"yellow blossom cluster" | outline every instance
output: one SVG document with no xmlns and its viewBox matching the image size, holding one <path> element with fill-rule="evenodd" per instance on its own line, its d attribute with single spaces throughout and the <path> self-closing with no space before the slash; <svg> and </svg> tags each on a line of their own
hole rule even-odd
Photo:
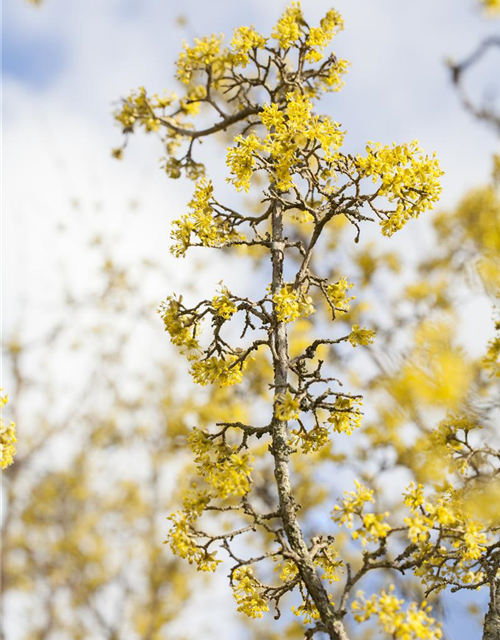
<svg viewBox="0 0 500 640">
<path fill-rule="evenodd" d="M 353 539 L 360 539 L 364 546 L 368 541 L 376 541 L 386 537 L 391 528 L 389 524 L 383 521 L 384 517 L 387 517 L 390 513 L 386 512 L 383 514 L 379 514 L 371 513 L 363 514 L 362 519 L 363 527 L 352 533 Z"/>
<path fill-rule="evenodd" d="M 231 48 L 233 52 L 232 60 L 235 65 L 245 67 L 249 62 L 249 52 L 255 49 L 263 49 L 266 45 L 267 39 L 256 31 L 253 26 L 248 28 L 244 26 L 239 28 L 235 29 L 232 41 L 231 42 Z"/>
<path fill-rule="evenodd" d="M 347 312 L 349 309 L 349 302 L 356 298 L 354 296 L 348 297 L 347 296 L 348 291 L 353 287 L 353 284 L 348 282 L 347 278 L 343 277 L 335 283 L 327 285 L 326 289 L 328 298 L 331 304 L 332 304 L 336 311 L 343 312 Z"/>
<path fill-rule="evenodd" d="M 215 296 L 212 300 L 212 305 L 215 310 L 219 316 L 227 320 L 237 311 L 237 307 L 233 300 L 231 299 L 231 295 L 227 287 L 223 286 L 221 290 L 221 295 Z"/>
<path fill-rule="evenodd" d="M 16 434 L 15 423 L 6 424 L 3 419 L 3 407 L 8 403 L 8 395 L 0 396 L 0 410 L 2 413 L 0 416 L 0 441 L 1 453 L 0 464 L 2 469 L 4 469 L 12 464 L 16 452 L 15 445 L 17 441 Z"/>
<path fill-rule="evenodd" d="M 279 44 L 280 48 L 287 50 L 294 47 L 298 48 L 303 47 L 305 53 L 304 58 L 307 62 L 314 63 L 321 61 L 324 57 L 324 50 L 330 43 L 333 37 L 343 30 L 344 26 L 343 20 L 339 13 L 332 9 L 322 18 L 318 27 L 308 27 L 303 15 L 300 2 L 293 2 L 285 11 L 272 32 L 272 36 Z M 348 62 L 344 60 L 335 60 L 335 63 L 330 65 L 315 83 L 315 89 L 319 87 L 326 91 L 338 91 L 344 84 L 342 77 L 348 69 Z"/>
<path fill-rule="evenodd" d="M 333 544 L 330 544 L 314 560 L 314 564 L 323 570 L 322 578 L 331 584 L 340 580 L 340 576 L 339 572 L 344 565 L 344 563 L 341 558 L 338 551 Z"/>
<path fill-rule="evenodd" d="M 214 445 L 211 440 L 203 431 L 194 428 L 188 439 L 191 449 L 195 455 L 198 473 L 212 489 L 211 496 L 224 499 L 230 495 L 243 496 L 251 489 L 251 474 L 253 458 L 250 453 L 238 453 L 236 449 L 225 444 Z"/>
<path fill-rule="evenodd" d="M 251 480 L 250 475 L 252 468 L 253 457 L 248 453 L 242 454 L 232 453 L 229 457 L 215 463 L 205 461 L 200 464 L 200 471 L 207 482 L 212 486 L 215 491 L 217 496 L 223 499 L 230 495 L 243 496 L 250 490 L 251 484 Z"/>
<path fill-rule="evenodd" d="M 230 183 L 234 185 L 238 191 L 243 191 L 248 192 L 251 184 L 251 179 L 257 163 L 256 156 L 256 152 L 262 148 L 262 142 L 259 137 L 252 133 L 245 137 L 241 135 L 236 136 L 234 140 L 238 146 L 228 148 L 226 163 L 230 170 L 232 177 L 227 179 Z"/>
<path fill-rule="evenodd" d="M 333 165 L 337 157 L 337 152 L 343 143 L 345 133 L 340 130 L 340 125 L 326 116 L 317 116 L 312 113 L 313 104 L 307 97 L 296 93 L 288 93 L 287 98 L 287 104 L 284 111 L 279 111 L 276 104 L 265 105 L 260 118 L 269 132 L 263 143 L 263 150 L 268 153 L 272 163 L 272 174 L 278 188 L 283 191 L 290 189 L 294 184 L 291 173 L 303 166 L 304 161 L 301 157 L 301 152 L 322 152 L 323 158 L 329 165 Z"/>
<path fill-rule="evenodd" d="M 356 324 L 352 325 L 352 330 L 348 338 L 350 344 L 354 347 L 361 346 L 359 345 L 366 346 L 372 344 L 374 340 L 375 336 L 375 331 L 367 329 L 361 328 Z"/>
<path fill-rule="evenodd" d="M 300 446 L 303 453 L 313 453 L 318 451 L 330 443 L 329 432 L 325 426 L 318 424 L 308 431 L 302 428 L 293 430 L 292 433 L 292 437 L 291 441 L 294 446 Z"/>
<path fill-rule="evenodd" d="M 467 454 L 464 455 L 464 444 L 460 432 L 463 431 L 466 439 L 469 431 L 473 429 L 480 429 L 483 427 L 477 421 L 477 416 L 467 415 L 462 416 L 449 414 L 445 419 L 441 421 L 435 429 L 428 434 L 428 448 L 434 448 L 437 454 L 441 459 L 444 466 L 447 462 L 450 471 L 460 471 L 463 475 L 468 471 L 470 461 L 467 458 Z"/>
<path fill-rule="evenodd" d="M 354 517 L 356 516 L 361 522 L 360 526 L 352 532 L 353 539 L 358 539 L 362 542 L 363 546 L 368 542 L 376 542 L 386 537 L 391 530 L 390 525 L 382 520 L 390 514 L 364 513 L 364 509 L 367 503 L 374 502 L 373 491 L 363 485 L 355 480 L 356 491 L 344 492 L 344 498 L 342 498 L 339 505 L 335 505 L 332 517 L 334 521 L 341 525 L 346 525 L 348 529 L 354 528 Z"/>
<path fill-rule="evenodd" d="M 298 399 L 294 397 L 288 391 L 284 394 L 277 395 L 275 406 L 275 415 L 279 420 L 286 421 L 294 420 L 298 418 L 300 409 L 300 403 Z"/>
<path fill-rule="evenodd" d="M 191 211 L 172 223 L 173 228 L 171 234 L 173 242 L 170 250 L 177 257 L 183 257 L 188 249 L 193 243 L 192 236 L 194 236 L 199 244 L 206 247 L 220 247 L 232 240 L 240 238 L 228 225 L 225 221 L 221 221 L 216 215 L 212 206 L 213 187 L 212 182 L 202 178 L 196 185 L 194 195 L 188 206 Z"/>
<path fill-rule="evenodd" d="M 427 517 L 427 516 L 417 513 L 410 517 L 404 518 L 404 522 L 408 529 L 408 536 L 412 543 L 426 542 L 429 538 L 429 532 L 433 525 L 433 520 Z"/>
<path fill-rule="evenodd" d="M 212 35 L 201 38 L 194 38 L 194 47 L 189 47 L 184 41 L 183 50 L 179 56 L 177 63 L 177 76 L 179 80 L 185 84 L 189 84 L 197 72 L 202 71 L 210 67 L 215 82 L 222 75 L 226 67 L 230 64 L 227 58 L 227 49 L 221 52 L 222 36 Z"/>
<path fill-rule="evenodd" d="M 269 132 L 263 140 L 253 132 L 246 137 L 240 135 L 234 139 L 238 146 L 228 148 L 227 164 L 231 173 L 229 180 L 239 191 L 249 191 L 252 175 L 258 169 L 265 168 L 271 175 L 277 189 L 285 192 L 294 186 L 293 174 L 307 164 L 303 156 L 306 151 L 310 154 L 321 152 L 324 161 L 332 165 L 337 158 L 337 151 L 342 146 L 345 134 L 340 130 L 339 125 L 326 116 L 312 115 L 313 104 L 307 97 L 299 93 L 288 93 L 285 109 L 275 103 L 265 104 L 260 115 L 261 121 Z"/>
<path fill-rule="evenodd" d="M 298 617 L 302 618 L 304 624 L 311 624 L 321 619 L 318 609 L 310 598 L 305 598 L 302 603 L 302 604 L 296 607 L 294 606 L 291 607 L 291 611 Z"/>
<path fill-rule="evenodd" d="M 330 43 L 333 37 L 344 29 L 344 23 L 342 18 L 337 11 L 332 9 L 327 12 L 324 18 L 321 19 L 319 27 L 310 27 L 308 37 L 306 42 L 310 49 L 306 55 L 306 59 L 311 62 L 319 62 L 323 57 L 323 51 Z"/>
<path fill-rule="evenodd" d="M 396 202 L 396 209 L 386 218 L 381 221 L 382 233 L 390 237 L 394 232 L 402 228 L 409 219 L 418 217 L 420 213 L 432 209 L 434 204 L 439 198 L 441 190 L 439 179 L 443 174 L 435 157 L 424 156 L 416 141 L 409 144 L 383 146 L 379 143 L 368 143 L 366 148 L 367 156 L 356 156 L 356 164 L 361 176 L 372 177 L 373 182 L 379 182 L 378 195 L 384 196 L 391 202 Z"/>
<path fill-rule="evenodd" d="M 166 331 L 169 333 L 171 341 L 174 345 L 180 348 L 181 352 L 187 355 L 188 359 L 192 359 L 197 357 L 202 350 L 196 337 L 200 331 L 199 324 L 194 316 L 188 313 L 181 313 L 181 300 L 178 300 L 174 297 L 170 296 L 166 301 L 161 304 L 158 311 L 162 318 Z"/>
<path fill-rule="evenodd" d="M 203 386 L 216 383 L 222 386 L 230 386 L 241 383 L 243 378 L 243 373 L 248 365 L 248 358 L 241 361 L 237 355 L 228 355 L 223 357 L 212 356 L 204 360 L 193 361 L 191 365 L 190 372 L 195 382 Z"/>
<path fill-rule="evenodd" d="M 450 413 L 433 429 L 418 436 L 412 446 L 412 470 L 418 480 L 438 485 L 448 479 L 452 473 L 466 474 L 469 466 L 468 452 L 464 448 L 464 441 L 471 430 L 481 428 L 475 415 L 461 415 Z M 405 446 L 402 442 L 398 442 L 399 453 L 404 457 Z"/>
<path fill-rule="evenodd" d="M 185 43 L 177 61 L 177 78 L 189 88 L 181 99 L 174 93 L 160 97 L 156 94 L 148 97 L 143 86 L 129 95 L 123 102 L 122 107 L 114 116 L 121 124 L 125 133 L 132 133 L 137 122 L 148 132 L 157 132 L 161 126 L 167 126 L 167 136 L 171 141 L 166 147 L 170 156 L 184 138 L 179 129 L 183 116 L 198 115 L 201 105 L 207 99 L 207 86 L 194 83 L 199 74 L 208 74 L 212 88 L 223 90 L 227 79 L 226 72 L 238 67 L 246 67 L 255 54 L 266 47 L 267 39 L 252 27 L 242 27 L 235 29 L 230 48 L 223 47 L 223 37 L 215 34 L 201 38 L 195 38 L 192 47 Z M 316 27 L 308 28 L 303 18 L 300 3 L 296 4 L 287 9 L 273 32 L 273 37 L 279 40 L 282 47 L 288 48 L 302 38 L 304 47 L 305 59 L 311 62 L 318 62 L 323 56 L 323 51 L 335 34 L 343 28 L 343 22 L 339 14 L 331 9 Z M 343 84 L 342 77 L 347 69 L 347 62 L 343 60 L 333 60 L 314 82 L 315 87 L 330 91 L 338 91 Z M 181 162 L 171 156 L 165 164 L 169 177 L 180 177 Z M 199 176 L 201 167 L 189 161 L 185 167 L 193 172 Z M 164 111 L 177 100 L 179 108 L 170 115 Z M 120 160 L 123 156 L 123 148 L 115 148 L 112 155 Z M 314 95 L 316 88 L 311 90 Z"/>
<path fill-rule="evenodd" d="M 293 2 L 285 11 L 273 30 L 272 35 L 273 39 L 277 40 L 281 48 L 287 50 L 295 46 L 299 46 L 304 40 L 307 47 L 305 58 L 308 62 L 319 62 L 323 57 L 323 51 L 330 43 L 333 37 L 344 28 L 343 20 L 339 13 L 332 9 L 322 18 L 318 27 L 308 28 L 303 15 L 300 2 Z"/>
<path fill-rule="evenodd" d="M 215 570 L 221 561 L 216 559 L 216 552 L 211 553 L 202 547 L 196 545 L 190 533 L 190 523 L 185 513 L 177 512 L 167 518 L 173 523 L 168 535 L 166 542 L 169 542 L 173 553 L 185 559 L 191 564 L 196 564 L 199 571 L 211 572 Z"/>
<path fill-rule="evenodd" d="M 362 415 L 357 406 L 362 404 L 362 399 L 339 395 L 336 399 L 332 410 L 328 418 L 328 422 L 332 425 L 334 431 L 338 433 L 345 433 L 349 435 L 353 433 L 354 429 L 360 426 Z"/>
<path fill-rule="evenodd" d="M 287 582 L 294 579 L 298 573 L 298 569 L 296 564 L 291 560 L 287 560 L 282 563 L 278 563 L 274 571 L 279 571 L 280 573 L 279 577 L 283 582 Z"/>
<path fill-rule="evenodd" d="M 344 76 L 348 71 L 350 64 L 346 59 L 339 59 L 334 66 L 330 68 L 327 74 L 323 77 L 320 85 L 323 91 L 332 92 L 337 92 L 341 90 L 345 84 Z"/>
<path fill-rule="evenodd" d="M 413 601 L 405 611 L 402 607 L 405 601 L 394 596 L 395 587 L 391 585 L 388 592 L 383 590 L 380 595 L 376 594 L 369 599 L 365 598 L 363 592 L 358 592 L 356 600 L 352 603 L 352 611 L 357 622 L 365 622 L 376 616 L 378 625 L 394 640 L 439 640 L 443 637 L 440 627 L 430 615 L 432 609 L 425 600 L 419 605 Z"/>
<path fill-rule="evenodd" d="M 303 15 L 300 5 L 300 2 L 293 2 L 290 6 L 286 8 L 284 13 L 272 31 L 272 37 L 279 42 L 280 47 L 284 49 L 288 49 L 296 43 L 302 34 L 302 29 L 305 25 L 305 21 Z"/>
<path fill-rule="evenodd" d="M 412 483 L 404 495 L 406 504 L 412 515 L 404 519 L 410 541 L 418 546 L 415 554 L 424 560 L 416 572 L 427 583 L 449 579 L 453 581 L 462 580 L 465 584 L 476 583 L 481 579 L 481 572 L 470 568 L 485 552 L 488 540 L 485 524 L 472 517 L 472 509 L 468 509 L 468 501 L 463 493 L 450 488 L 433 500 L 425 500 L 423 485 Z M 439 537 L 440 544 L 437 550 L 432 543 L 431 538 L 433 530 Z"/>
<path fill-rule="evenodd" d="M 181 298 L 170 297 L 160 305 L 159 312 L 161 316 L 166 330 L 169 334 L 172 343 L 178 347 L 191 363 L 190 372 L 195 382 L 203 386 L 210 384 L 217 384 L 222 387 L 241 383 L 244 371 L 248 365 L 251 358 L 242 359 L 239 355 L 229 354 L 217 356 L 213 355 L 202 360 L 203 351 L 196 337 L 200 334 L 200 325 L 199 318 L 194 314 L 181 306 Z M 212 304 L 217 314 L 227 320 L 236 310 L 235 305 L 231 302 L 228 289 L 223 289 L 222 296 L 214 297 Z"/>
<path fill-rule="evenodd" d="M 183 511 L 187 516 L 189 520 L 194 520 L 201 516 L 203 512 L 213 497 L 209 490 L 198 487 L 196 483 L 192 483 L 192 488 L 186 491 L 183 496 Z"/>
<path fill-rule="evenodd" d="M 236 569 L 233 575 L 233 594 L 237 604 L 237 610 L 252 618 L 262 618 L 264 612 L 270 611 L 268 603 L 259 591 L 260 583 L 254 576 L 252 568 L 247 566 Z"/>
<path fill-rule="evenodd" d="M 424 500 L 423 488 L 421 484 L 412 483 L 405 494 L 405 503 L 410 509 L 413 517 L 405 519 L 405 524 L 410 526 L 408 534 L 412 542 L 429 540 L 431 528 L 442 529 L 441 536 L 443 540 L 448 535 L 452 541 L 452 548 L 461 550 L 461 564 L 478 559 L 481 555 L 487 542 L 487 537 L 480 522 L 474 521 L 464 509 L 466 502 L 451 489 L 441 496 L 434 502 Z"/>
<path fill-rule="evenodd" d="M 252 50 L 263 49 L 266 45 L 267 40 L 252 27 L 241 27 L 235 29 L 230 48 L 222 47 L 223 37 L 215 35 L 194 39 L 194 46 L 190 47 L 186 42 L 177 62 L 177 77 L 185 84 L 190 84 L 195 76 L 201 72 L 209 72 L 212 84 L 215 88 L 223 88 L 225 70 L 238 66 L 246 67 L 250 60 L 249 54 Z"/>
<path fill-rule="evenodd" d="M 175 93 L 161 97 L 157 94 L 148 97 L 145 87 L 139 87 L 137 92 L 133 91 L 123 102 L 121 110 L 115 112 L 115 119 L 120 122 L 125 132 L 132 132 L 137 124 L 141 125 L 146 132 L 157 132 L 160 127 L 161 121 L 155 114 L 157 110 L 162 110 L 168 107 L 178 99 Z"/>
<path fill-rule="evenodd" d="M 311 297 L 307 295 L 303 289 L 294 289 L 291 284 L 284 284 L 279 292 L 274 293 L 273 298 L 277 320 L 280 322 L 291 322 L 298 319 L 307 317 L 316 311 L 315 310 Z"/>
<path fill-rule="evenodd" d="M 410 486 L 407 488 L 406 493 L 403 493 L 405 505 L 414 513 L 421 507 L 425 504 L 425 497 L 424 488 L 422 484 L 416 484 L 413 481 Z"/>
<path fill-rule="evenodd" d="M 353 521 L 354 515 L 361 515 L 365 506 L 369 502 L 374 502 L 373 494 L 373 490 L 369 489 L 363 485 L 357 480 L 353 480 L 357 490 L 349 492 L 344 492 L 344 497 L 341 501 L 341 505 L 334 505 L 333 519 L 340 524 L 345 524 L 350 530 L 353 526 Z"/>
<path fill-rule="evenodd" d="M 235 448 L 221 441 L 215 442 L 202 430 L 194 428 L 187 439 L 195 458 L 198 476 L 206 483 L 203 487 L 194 482 L 183 498 L 183 510 L 176 512 L 169 517 L 172 523 L 167 539 L 174 553 L 197 565 L 200 571 L 214 571 L 220 562 L 214 552 L 210 553 L 206 546 L 201 546 L 196 543 L 197 533 L 193 525 L 202 514 L 212 499 L 225 499 L 231 496 L 242 496 L 249 492 L 251 487 L 251 474 L 253 458 L 249 452 L 240 452 Z"/>
<path fill-rule="evenodd" d="M 206 87 L 202 85 L 194 85 L 180 101 L 180 107 L 183 112 L 188 115 L 197 115 L 200 111 L 201 104 L 207 95 Z"/>
</svg>

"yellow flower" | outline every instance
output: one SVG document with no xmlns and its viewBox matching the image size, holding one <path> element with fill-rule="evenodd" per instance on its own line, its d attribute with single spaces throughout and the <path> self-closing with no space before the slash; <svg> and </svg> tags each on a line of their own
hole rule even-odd
<svg viewBox="0 0 500 640">
<path fill-rule="evenodd" d="M 344 23 L 339 13 L 332 9 L 326 15 L 320 22 L 320 27 L 310 27 L 309 34 L 307 40 L 307 44 L 311 49 L 306 55 L 306 59 L 311 62 L 317 62 L 323 58 L 323 50 L 330 42 L 334 35 L 344 29 Z"/>
<path fill-rule="evenodd" d="M 292 431 L 293 438 L 292 439 L 293 444 L 301 447 L 303 453 L 307 454 L 318 451 L 330 443 L 329 434 L 328 430 L 325 426 L 317 425 L 309 431 L 306 431 L 302 429 L 297 429 Z"/>
<path fill-rule="evenodd" d="M 237 604 L 237 610 L 252 618 L 262 618 L 264 612 L 269 611 L 269 606 L 266 600 L 259 592 L 260 585 L 259 581 L 255 578 L 251 567 L 241 567 L 234 571 L 232 583 L 233 585 L 233 595 Z"/>
<path fill-rule="evenodd" d="M 359 481 L 355 480 L 356 491 L 344 492 L 344 498 L 340 501 L 340 505 L 335 505 L 332 517 L 334 521 L 340 524 L 345 524 L 350 530 L 353 526 L 353 515 L 361 516 L 366 503 L 370 502 L 374 502 L 373 491 L 362 485 Z"/>
<path fill-rule="evenodd" d="M 314 559 L 314 564 L 323 570 L 322 578 L 331 584 L 340 580 L 339 572 L 344 565 L 344 564 L 336 548 L 331 543 L 321 554 Z"/>
<path fill-rule="evenodd" d="M 8 402 L 8 395 L 0 396 L 0 407 L 2 411 L 2 415 L 0 417 L 0 450 L 1 454 L 0 463 L 2 469 L 5 469 L 13 463 L 15 454 L 16 453 L 15 444 L 17 441 L 16 434 L 15 423 L 11 422 L 7 425 L 3 419 L 3 408 Z"/>
<path fill-rule="evenodd" d="M 237 356 L 231 355 L 224 358 L 220 358 L 213 356 L 206 360 L 192 361 L 190 372 L 195 382 L 203 386 L 210 384 L 217 383 L 221 386 L 230 386 L 241 383 L 243 376 L 243 372 L 248 363 L 248 360 L 235 364 L 238 360 Z"/>
<path fill-rule="evenodd" d="M 292 607 L 291 610 L 298 617 L 302 617 L 304 624 L 311 624 L 320 619 L 320 614 L 313 602 L 307 597 L 300 606 L 296 607 Z"/>
<path fill-rule="evenodd" d="M 189 358 L 200 352 L 201 348 L 196 337 L 200 332 L 197 320 L 190 315 L 181 313 L 181 308 L 180 301 L 170 296 L 166 301 L 160 305 L 159 312 L 161 316 L 166 330 L 169 334 L 172 343 L 181 349 L 181 353 L 187 354 Z"/>
<path fill-rule="evenodd" d="M 276 417 L 280 420 L 284 421 L 288 421 L 297 419 L 299 415 L 300 405 L 299 400 L 295 399 L 288 391 L 284 394 L 280 394 L 277 398 L 275 408 Z"/>
<path fill-rule="evenodd" d="M 357 622 L 365 622 L 375 616 L 380 627 L 395 640 L 438 640 L 442 639 L 442 633 L 439 625 L 435 623 L 435 619 L 430 616 L 431 608 L 425 600 L 419 605 L 413 601 L 405 612 L 402 607 L 405 601 L 394 596 L 394 586 L 390 585 L 389 592 L 382 590 L 380 595 L 375 594 L 367 600 L 360 590 L 357 595 L 352 607 L 354 618 Z"/>
<path fill-rule="evenodd" d="M 263 109 L 260 115 L 261 120 L 265 127 L 270 131 L 273 127 L 279 132 L 283 132 L 286 128 L 285 121 L 284 112 L 280 110 L 278 105 L 274 103 L 269 104 L 265 104 Z"/>
<path fill-rule="evenodd" d="M 404 518 L 405 525 L 408 526 L 408 536 L 413 543 L 424 542 L 428 540 L 429 536 L 429 532 L 433 524 L 431 519 L 426 516 L 415 514 L 410 517 Z"/>
<path fill-rule="evenodd" d="M 299 290 L 293 289 L 291 284 L 284 284 L 279 292 L 276 292 L 273 296 L 273 300 L 278 321 L 289 323 L 299 318 L 303 318 L 308 316 L 315 312 L 311 297 L 307 296 L 303 290 Z"/>
<path fill-rule="evenodd" d="M 424 493 L 424 489 L 422 484 L 415 484 L 413 481 L 405 493 L 403 493 L 405 505 L 409 507 L 414 513 L 418 508 L 424 504 L 425 500 Z"/>
<path fill-rule="evenodd" d="M 360 426 L 362 415 L 357 406 L 362 404 L 361 398 L 353 398 L 346 396 L 337 396 L 333 409 L 328 417 L 328 421 L 332 426 L 334 431 L 338 433 L 344 433 L 351 435 L 354 429 Z"/>
<path fill-rule="evenodd" d="M 403 227 L 409 219 L 418 217 L 420 213 L 433 208 L 434 203 L 438 200 L 441 191 L 440 178 L 443 174 L 435 157 L 424 156 L 416 141 L 409 144 L 386 146 L 380 144 L 367 143 L 367 157 L 357 156 L 356 163 L 361 176 L 371 176 L 374 182 L 380 182 L 378 194 L 385 197 L 391 202 L 396 202 L 396 207 L 394 211 L 381 221 L 382 233 L 389 236 Z"/>
<path fill-rule="evenodd" d="M 327 295 L 331 303 L 335 308 L 336 311 L 345 312 L 349 311 L 349 302 L 354 299 L 354 296 L 351 297 L 347 297 L 348 290 L 352 288 L 353 284 L 349 283 L 345 277 L 336 282 L 327 286 Z"/>
<path fill-rule="evenodd" d="M 356 324 L 352 326 L 352 331 L 348 338 L 350 344 L 354 347 L 361 345 L 365 346 L 373 343 L 375 335 L 375 331 L 367 329 L 362 329 Z"/>
<path fill-rule="evenodd" d="M 191 564 L 195 563 L 199 571 L 209 572 L 213 572 L 221 561 L 216 559 L 216 552 L 209 553 L 205 548 L 197 546 L 191 535 L 189 522 L 185 515 L 181 512 L 176 512 L 167 518 L 172 521 L 173 525 L 169 532 L 166 542 L 169 542 L 173 553 L 185 559 Z"/>
<path fill-rule="evenodd" d="M 190 47 L 184 42 L 184 49 L 181 53 L 177 62 L 177 76 L 183 83 L 188 84 L 192 79 L 194 74 L 199 71 L 216 62 L 220 62 L 223 58 L 221 58 L 221 50 L 222 38 L 215 35 L 211 35 L 200 39 L 194 38 L 194 46 Z"/>
<path fill-rule="evenodd" d="M 261 49 L 265 47 L 267 39 L 256 31 L 253 27 L 243 27 L 235 29 L 231 45 L 234 54 L 232 59 L 234 64 L 240 66 L 245 67 L 250 60 L 248 53 L 253 49 Z"/>
<path fill-rule="evenodd" d="M 256 152 L 262 148 L 261 140 L 255 134 L 251 133 L 246 138 L 240 135 L 234 139 L 238 146 L 228 148 L 227 160 L 227 164 L 233 177 L 227 180 L 234 185 L 238 191 L 243 191 L 248 192 L 251 184 L 251 180 L 256 164 Z"/>
<path fill-rule="evenodd" d="M 388 535 L 386 534 L 392 529 L 388 523 L 384 523 L 383 520 L 384 516 L 388 516 L 388 513 L 382 514 L 367 513 L 363 515 L 363 526 L 364 528 L 371 538 L 376 539 L 384 538 Z"/>
<path fill-rule="evenodd" d="M 287 8 L 275 27 L 272 32 L 272 37 L 277 40 L 283 49 L 288 49 L 298 40 L 301 34 L 301 26 L 304 22 L 302 11 L 300 7 L 300 2 L 293 2 L 291 6 Z"/>
<path fill-rule="evenodd" d="M 212 205 L 213 187 L 212 182 L 203 178 L 197 182 L 193 198 L 189 203 L 191 212 L 174 221 L 172 227 L 171 237 L 174 242 L 170 250 L 177 257 L 183 257 L 190 246 L 197 243 L 205 247 L 219 247 L 230 241 L 242 237 L 229 227 L 226 222 L 221 222 L 216 216 Z"/>
<path fill-rule="evenodd" d="M 223 286 L 221 290 L 221 296 L 215 296 L 212 301 L 212 305 L 216 311 L 218 315 L 226 320 L 230 318 L 237 310 L 236 304 L 230 298 L 231 294 L 227 288 Z"/>
</svg>

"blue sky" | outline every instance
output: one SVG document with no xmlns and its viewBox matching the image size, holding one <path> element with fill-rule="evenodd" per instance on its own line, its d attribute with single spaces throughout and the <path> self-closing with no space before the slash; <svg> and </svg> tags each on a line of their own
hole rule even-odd
<svg viewBox="0 0 500 640">
<path fill-rule="evenodd" d="M 186 261 L 180 270 L 167 254 L 168 222 L 177 215 L 190 195 L 191 185 L 168 182 L 158 169 L 159 146 L 145 138 L 132 141 L 131 148 L 122 164 L 110 159 L 110 149 L 121 141 L 110 115 L 114 103 L 131 89 L 143 84 L 153 91 L 175 87 L 172 68 L 183 38 L 231 31 L 235 26 L 250 24 L 267 33 L 286 4 L 281 0 L 184 0 L 182 4 L 164 0 L 46 0 L 38 10 L 22 0 L 9 0 L 4 4 L 3 81 L 3 192 L 5 269 L 9 276 L 5 283 L 4 301 L 14 310 L 4 318 L 6 332 L 16 321 L 21 297 L 47 310 L 62 259 L 76 273 L 82 272 L 78 252 L 57 245 L 55 229 L 71 215 L 82 216 L 85 233 L 92 227 L 119 236 L 127 259 L 148 256 L 159 260 L 170 270 L 172 286 L 179 287 L 192 276 Z M 497 144 L 489 130 L 474 122 L 464 112 L 450 84 L 444 61 L 447 56 L 461 58 L 470 52 L 485 34 L 498 33 L 498 23 L 484 19 L 473 0 L 337 0 L 334 6 L 343 14 L 347 28 L 334 43 L 335 53 L 353 62 L 344 91 L 326 98 L 323 108 L 347 129 L 350 151 L 359 151 L 369 139 L 388 142 L 418 139 L 427 151 L 436 151 L 446 172 L 442 204 L 450 207 L 472 186 L 488 179 L 491 155 Z M 141 217 L 136 227 L 123 230 L 123 210 L 132 199 L 141 200 Z M 302 6 L 310 22 L 318 21 L 332 4 L 323 0 L 302 0 Z M 468 640 L 478 632 L 464 628 L 458 612 L 452 640 Z M 213 288 L 220 279 L 216 265 L 204 271 L 202 284 Z M 424 237 L 413 227 L 402 232 L 406 242 L 421 243 Z M 187 25 L 182 29 L 175 23 L 180 14 L 186 17 Z M 163 299 L 164 291 L 152 290 L 152 299 Z M 241 276 L 237 271 L 228 275 L 227 285 Z M 106 215 L 92 216 L 97 204 Z M 70 203 L 79 201 L 79 213 L 75 214 Z"/>
</svg>

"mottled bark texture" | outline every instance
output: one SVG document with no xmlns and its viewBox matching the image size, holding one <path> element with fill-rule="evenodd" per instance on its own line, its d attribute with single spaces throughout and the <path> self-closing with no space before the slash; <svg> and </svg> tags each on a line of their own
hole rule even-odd
<svg viewBox="0 0 500 640">
<path fill-rule="evenodd" d="M 500 640 L 500 579 L 496 579 L 491 581 L 490 590 L 490 599 L 487 613 L 484 621 L 483 640 Z"/>
<path fill-rule="evenodd" d="M 274 459 L 274 470 L 279 498 L 280 514 L 286 536 L 301 578 L 320 614 L 325 630 L 332 640 L 349 640 L 343 624 L 329 600 L 327 592 L 317 572 L 305 541 L 296 516 L 296 506 L 292 490 L 289 465 L 288 427 L 286 421 L 278 420 L 275 415 L 273 420 L 272 439 L 272 452 Z M 286 322 L 277 322 L 276 312 L 274 318 L 275 324 L 273 330 L 274 354 L 274 384 L 275 396 L 286 393 L 287 388 L 288 366 L 289 358 Z M 283 227 L 283 211 L 281 203 L 275 201 L 272 217 L 272 293 L 280 292 L 283 283 L 284 248 Z"/>
</svg>

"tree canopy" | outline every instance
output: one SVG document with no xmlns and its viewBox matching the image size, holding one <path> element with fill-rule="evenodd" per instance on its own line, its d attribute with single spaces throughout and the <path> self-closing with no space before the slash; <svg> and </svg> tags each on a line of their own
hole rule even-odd
<svg viewBox="0 0 500 640">
<path fill-rule="evenodd" d="M 133 397 L 122 382 L 128 334 L 117 331 L 121 318 L 150 323 L 149 312 L 135 316 L 139 289 L 106 253 L 103 257 L 103 285 L 88 301 L 68 301 L 69 307 L 98 309 L 104 319 L 95 330 L 104 389 L 91 375 L 83 402 L 77 397 L 67 413 L 47 419 L 52 393 L 32 385 L 23 364 L 30 347 L 13 340 L 6 344 L 20 424 L 24 407 L 34 426 L 17 444 L 14 423 L 2 424 L 2 465 L 7 471 L 2 580 L 3 597 L 45 603 L 45 616 L 31 626 L 25 638 L 166 638 L 204 576 L 225 572 L 248 637 L 289 638 L 452 640 L 445 617 L 459 591 L 479 605 L 483 640 L 500 638 L 500 445 L 498 436 L 500 361 L 500 211 L 498 157 L 494 158 L 491 181 L 465 194 L 455 210 L 431 212 L 439 201 L 442 171 L 437 157 L 412 140 L 390 144 L 368 141 L 363 153 L 349 151 L 348 124 L 320 112 L 324 95 L 341 90 L 350 65 L 329 49 L 344 24 L 337 10 L 329 10 L 318 25 L 310 25 L 298 1 L 291 3 L 267 36 L 248 26 L 236 28 L 228 45 L 218 34 L 196 39 L 179 54 L 176 76 L 182 92 L 151 93 L 142 86 L 123 99 L 115 114 L 125 141 L 111 153 L 122 160 L 132 135 L 142 131 L 158 138 L 162 151 L 161 167 L 170 179 L 192 179 L 195 187 L 186 212 L 172 222 L 170 252 L 185 266 L 195 248 L 241 272 L 241 285 L 231 291 L 221 276 L 217 293 L 200 300 L 190 289 L 179 294 L 169 289 L 157 312 L 179 356 L 137 375 Z M 498 132 L 498 115 L 490 105 L 480 105 L 464 89 L 464 76 L 484 52 L 499 45 L 493 37 L 462 63 L 450 63 L 451 77 L 467 110 Z M 494 333 L 480 354 L 468 349 L 462 337 L 468 314 L 482 300 L 492 309 Z M 60 470 L 38 465 L 39 450 L 67 434 L 70 464 Z M 430 239 L 407 260 L 408 243 L 397 232 L 423 223 Z M 78 330 L 70 324 L 59 327 L 45 345 L 48 359 L 60 343 L 65 349 Z M 226 146 L 226 184 L 211 177 L 218 161 L 201 143 Z M 43 394 L 48 407 L 33 418 L 28 409 Z M 97 478 L 104 476 L 115 461 L 104 500 Z M 122 467 L 132 448 L 141 474 Z M 497 0 L 481 2 L 490 14 L 500 10 Z M 143 279 L 155 267 L 144 264 Z"/>
</svg>

